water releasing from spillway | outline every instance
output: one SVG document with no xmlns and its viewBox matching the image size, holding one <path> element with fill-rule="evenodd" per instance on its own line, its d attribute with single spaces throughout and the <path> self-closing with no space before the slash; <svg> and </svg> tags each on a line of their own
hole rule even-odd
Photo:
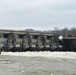
<svg viewBox="0 0 76 75">
<path fill-rule="evenodd" d="M 45 51 L 41 52 L 43 51 L 36 52 L 32 52 L 29 51 L 25 52 L 2 52 L 1 55 L 7 55 L 16 56 L 20 56 L 33 57 L 42 57 L 55 58 L 72 58 L 76 59 L 76 52 L 55 52 Z"/>
<path fill-rule="evenodd" d="M 10 75 L 76 75 L 76 53 L 74 52 L 51 52 L 47 51 L 41 52 L 42 51 L 38 52 L 31 52 L 27 51 L 29 52 L 2 52 L 0 56 L 0 75 L 7 75 L 5 74 Z"/>
</svg>

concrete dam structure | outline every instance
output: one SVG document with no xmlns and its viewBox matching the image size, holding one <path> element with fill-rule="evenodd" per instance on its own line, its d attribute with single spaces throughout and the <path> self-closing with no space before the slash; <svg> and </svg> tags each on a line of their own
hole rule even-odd
<svg viewBox="0 0 76 75">
<path fill-rule="evenodd" d="M 58 33 L 46 32 L 37 31 L 33 31 L 29 32 L 31 31 L 19 30 L 0 30 L 0 52 L 3 51 L 13 51 L 11 52 L 19 51 L 20 52 L 25 51 L 23 52 L 28 51 L 76 51 L 76 37 L 65 37 L 61 38 L 61 36 L 59 39 L 59 35 L 56 34 Z"/>
<path fill-rule="evenodd" d="M 16 30 L 18 31 L 12 30 L 0 30 L 0 50 L 3 51 L 11 51 L 15 52 L 16 51 L 41 51 L 50 50 L 48 51 L 58 50 L 59 48 L 58 35 L 57 37 L 56 33 L 42 32 L 39 31 L 31 32 L 26 31 L 22 30 L 24 31 L 20 30 Z"/>
</svg>

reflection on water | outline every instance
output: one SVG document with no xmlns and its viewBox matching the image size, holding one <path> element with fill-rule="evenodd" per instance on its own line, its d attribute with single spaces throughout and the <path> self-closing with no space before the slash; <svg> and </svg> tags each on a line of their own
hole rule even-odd
<svg viewBox="0 0 76 75">
<path fill-rule="evenodd" d="M 76 63 L 76 59 L 74 58 L 75 59 L 71 58 L 56 58 L 48 57 L 50 58 L 43 57 L 39 57 L 35 56 L 37 57 L 32 56 L 34 57 L 19 56 L 15 56 L 5 55 L 1 55 L 0 58 L 0 75 L 7 75 L 5 74 L 12 75 L 76 75 L 76 65 L 75 67 Z"/>
</svg>

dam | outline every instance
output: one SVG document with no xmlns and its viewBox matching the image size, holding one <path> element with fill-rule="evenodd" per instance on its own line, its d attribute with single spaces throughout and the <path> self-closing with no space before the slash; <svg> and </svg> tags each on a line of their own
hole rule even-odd
<svg viewBox="0 0 76 75">
<path fill-rule="evenodd" d="M 18 52 L 33 51 L 76 51 L 76 37 L 67 37 L 69 36 L 65 37 L 66 36 L 62 37 L 60 36 L 62 35 L 59 35 L 55 32 L 47 32 L 37 31 L 33 31 L 19 30 L 0 30 L 0 52 L 3 51 L 7 51 Z"/>
<path fill-rule="evenodd" d="M 11 52 L 20 51 L 29 51 L 27 50 L 32 51 L 43 51 L 47 50 L 51 51 L 59 49 L 59 46 L 58 37 L 56 33 L 48 32 L 43 32 L 39 31 L 31 32 L 23 30 L 0 30 L 0 50 L 3 51 L 13 51 Z"/>
</svg>

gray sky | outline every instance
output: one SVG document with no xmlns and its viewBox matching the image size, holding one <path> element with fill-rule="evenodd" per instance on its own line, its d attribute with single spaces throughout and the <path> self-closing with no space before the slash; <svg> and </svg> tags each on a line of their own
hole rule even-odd
<svg viewBox="0 0 76 75">
<path fill-rule="evenodd" d="M 61 29 L 65 27 L 71 28 L 72 27 L 76 27 L 76 0 L 0 0 L 0 29 L 19 29 L 17 30 L 27 29 L 31 28 L 37 30 L 51 30 L 55 28 L 56 27 L 60 28 Z"/>
</svg>

